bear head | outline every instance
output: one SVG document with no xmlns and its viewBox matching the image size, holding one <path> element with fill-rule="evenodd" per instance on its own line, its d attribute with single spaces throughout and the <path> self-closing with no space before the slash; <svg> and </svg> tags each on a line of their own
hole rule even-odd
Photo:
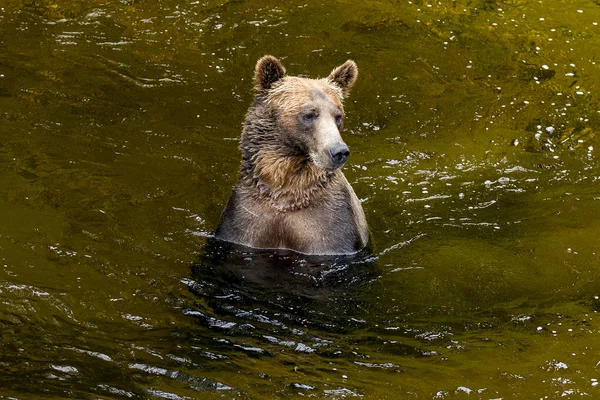
<svg viewBox="0 0 600 400">
<path fill-rule="evenodd" d="M 306 163 L 310 163 L 322 171 L 329 172 L 337 170 L 346 162 L 350 153 L 349 149 L 342 139 L 341 134 L 343 129 L 344 111 L 342 102 L 347 96 L 358 75 L 358 70 L 354 61 L 349 60 L 332 71 L 328 77 L 320 79 L 313 79 L 295 76 L 287 76 L 284 67 L 278 59 L 272 56 L 264 56 L 257 62 L 254 77 L 254 83 L 257 93 L 255 102 L 249 113 L 246 123 L 246 128 L 252 128 L 247 124 L 256 125 L 257 120 L 260 121 L 258 128 L 271 139 L 264 144 L 267 150 L 276 149 L 280 156 L 291 156 Z"/>
</svg>

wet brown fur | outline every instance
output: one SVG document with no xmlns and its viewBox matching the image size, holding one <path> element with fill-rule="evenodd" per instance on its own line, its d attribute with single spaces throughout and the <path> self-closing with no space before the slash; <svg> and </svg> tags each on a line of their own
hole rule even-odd
<svg viewBox="0 0 600 400">
<path fill-rule="evenodd" d="M 364 214 L 357 198 L 340 169 L 321 169 L 308 154 L 310 147 L 315 145 L 304 132 L 299 132 L 297 118 L 301 108 L 308 103 L 322 101 L 343 112 L 342 101 L 357 77 L 356 65 L 351 60 L 335 69 L 327 79 L 313 79 L 285 76 L 285 68 L 274 57 L 266 56 L 257 62 L 255 73 L 256 100 L 247 113 L 240 145 L 243 157 L 239 180 L 225 209 L 215 234 L 217 238 L 259 248 L 284 248 L 312 254 L 337 254 L 354 252 L 367 245 L 368 231 Z"/>
</svg>

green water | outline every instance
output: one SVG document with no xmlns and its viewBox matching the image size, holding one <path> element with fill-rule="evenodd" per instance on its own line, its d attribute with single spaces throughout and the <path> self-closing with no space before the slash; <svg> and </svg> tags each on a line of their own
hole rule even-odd
<svg viewBox="0 0 600 400">
<path fill-rule="evenodd" d="M 598 127 L 600 120 L 600 2 L 587 0 L 289 2 L 261 1 L 2 1 L 0 9 L 0 398 L 157 399 L 257 399 L 290 398 L 441 399 L 600 398 L 600 242 L 600 175 Z M 237 142 L 245 112 L 252 100 L 251 79 L 255 61 L 265 53 L 280 57 L 290 73 L 322 77 L 349 58 L 356 60 L 361 75 L 348 101 L 345 139 L 353 153 L 344 171 L 362 202 L 370 225 L 374 251 L 358 260 L 306 260 L 287 255 L 231 253 L 224 261 L 207 242 L 236 179 L 240 158 Z"/>
</svg>

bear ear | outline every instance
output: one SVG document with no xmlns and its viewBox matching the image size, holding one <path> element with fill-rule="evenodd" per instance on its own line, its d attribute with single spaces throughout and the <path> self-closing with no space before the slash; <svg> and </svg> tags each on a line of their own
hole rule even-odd
<svg viewBox="0 0 600 400">
<path fill-rule="evenodd" d="M 274 83 L 281 79 L 285 74 L 285 68 L 278 59 L 269 55 L 267 55 L 258 60 L 255 68 L 254 81 L 255 89 L 260 92 L 261 91 L 270 89 Z"/>
<path fill-rule="evenodd" d="M 355 62 L 351 60 L 347 60 L 344 64 L 335 68 L 328 77 L 328 80 L 340 88 L 344 97 L 348 95 L 350 89 L 356 81 L 358 74 L 358 70 L 357 66 Z"/>
</svg>

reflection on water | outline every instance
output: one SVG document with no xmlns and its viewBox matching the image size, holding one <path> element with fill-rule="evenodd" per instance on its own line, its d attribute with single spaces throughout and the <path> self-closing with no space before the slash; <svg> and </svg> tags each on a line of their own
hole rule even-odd
<svg viewBox="0 0 600 400">
<path fill-rule="evenodd" d="M 445 1 L 291 3 L 190 1 L 183 2 L 7 0 L 0 8 L 0 398 L 163 398 L 167 399 L 316 397 L 321 398 L 519 398 L 598 397 L 598 327 L 600 167 L 598 160 L 600 12 L 595 2 Z M 239 126 L 252 99 L 251 77 L 256 60 L 266 53 L 283 58 L 292 74 L 326 76 L 328 67 L 352 57 L 362 73 L 346 109 L 348 129 L 344 136 L 353 153 L 345 170 L 367 213 L 373 244 L 372 252 L 349 258 L 312 258 L 232 247 L 210 237 L 237 176 Z"/>
</svg>

